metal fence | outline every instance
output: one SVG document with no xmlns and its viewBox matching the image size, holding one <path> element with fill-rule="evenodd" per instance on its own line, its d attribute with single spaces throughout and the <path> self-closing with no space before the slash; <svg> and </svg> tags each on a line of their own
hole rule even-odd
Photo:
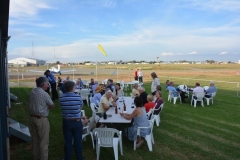
<svg viewBox="0 0 240 160">
<path fill-rule="evenodd" d="M 162 88 L 164 88 L 166 80 L 168 80 L 172 81 L 177 85 L 179 85 L 184 84 L 188 86 L 188 88 L 194 88 L 196 82 L 199 82 L 201 86 L 209 86 L 209 82 L 212 81 L 216 82 L 215 83 L 215 85 L 218 89 L 218 94 L 226 94 L 234 96 L 234 95 L 239 96 L 240 88 L 240 82 L 236 82 L 222 81 L 206 79 L 194 79 L 190 78 L 174 77 L 162 76 L 158 76 L 160 80 Z M 21 79 L 17 81 L 14 82 L 16 83 L 10 83 L 10 86 L 19 86 L 34 87 L 35 85 L 35 81 L 28 82 L 24 81 L 24 79 L 22 76 Z M 114 83 L 118 81 L 123 81 L 127 82 L 132 81 L 135 79 L 131 76 L 119 76 L 117 77 L 111 77 L 112 80 L 113 78 Z M 145 76 L 143 80 L 145 84 L 146 83 L 151 83 L 152 80 L 150 76 Z M 104 81 L 107 78 L 103 78 L 103 76 L 101 77 L 99 77 L 98 82 Z M 89 79 L 93 76 L 89 75 L 84 77 L 85 80 L 91 80 Z"/>
</svg>

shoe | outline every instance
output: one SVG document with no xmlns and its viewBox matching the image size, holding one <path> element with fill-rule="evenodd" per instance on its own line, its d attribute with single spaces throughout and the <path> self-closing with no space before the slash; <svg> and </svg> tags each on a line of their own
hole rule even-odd
<svg viewBox="0 0 240 160">
<path fill-rule="evenodd" d="M 139 148 L 144 142 L 144 140 L 141 140 L 138 144 L 137 142 L 136 148 Z"/>
</svg>

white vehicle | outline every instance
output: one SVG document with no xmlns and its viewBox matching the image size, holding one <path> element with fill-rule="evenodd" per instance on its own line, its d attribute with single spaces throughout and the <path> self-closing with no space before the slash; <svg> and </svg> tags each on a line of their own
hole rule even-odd
<svg viewBox="0 0 240 160">
<path fill-rule="evenodd" d="M 61 72 L 60 68 L 60 64 L 58 64 L 58 68 L 53 67 L 49 69 L 50 72 L 54 74 L 60 74 L 61 75 L 63 73 L 68 72 L 72 72 L 77 70 L 73 69 L 75 70 L 62 70 Z M 39 72 L 43 73 L 44 71 L 33 70 L 29 70 L 29 72 Z"/>
</svg>

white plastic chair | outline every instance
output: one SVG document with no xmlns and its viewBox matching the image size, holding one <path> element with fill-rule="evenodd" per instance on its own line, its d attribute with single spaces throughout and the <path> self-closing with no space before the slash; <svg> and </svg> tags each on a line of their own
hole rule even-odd
<svg viewBox="0 0 240 160">
<path fill-rule="evenodd" d="M 62 95 L 63 93 L 60 89 L 59 91 L 59 95 Z"/>
<path fill-rule="evenodd" d="M 90 103 L 90 105 L 92 112 L 92 116 L 94 117 L 95 116 L 97 111 L 97 107 L 96 107 L 95 103 Z"/>
<path fill-rule="evenodd" d="M 158 127 L 160 122 L 162 121 L 160 120 L 160 113 L 162 110 L 163 109 L 164 103 L 161 104 L 161 106 L 158 109 L 155 109 L 156 106 L 154 107 L 153 113 L 156 111 L 159 111 L 159 113 L 155 115 L 153 114 L 154 117 L 154 121 Z M 159 110 L 160 110 L 160 111 Z"/>
<path fill-rule="evenodd" d="M 189 98 L 189 94 L 188 87 L 187 86 L 183 84 L 184 85 L 179 85 L 178 88 L 182 91 L 186 93 L 187 93 L 187 94 Z"/>
<path fill-rule="evenodd" d="M 209 87 L 210 86 L 205 86 L 202 88 L 206 91 Z"/>
<path fill-rule="evenodd" d="M 113 147 L 114 151 L 115 160 L 118 160 L 118 144 L 120 149 L 121 155 L 123 155 L 122 140 L 122 131 L 119 131 L 115 129 L 109 128 L 96 128 L 91 132 L 90 132 L 92 140 L 93 148 L 95 148 L 94 142 L 94 138 L 93 135 L 97 136 L 96 137 L 96 148 L 97 160 L 99 160 L 100 151 L 100 147 Z M 115 133 L 119 136 L 118 137 L 114 137 Z"/>
<path fill-rule="evenodd" d="M 102 81 L 102 84 L 106 85 L 108 80 L 109 79 L 104 79 L 106 80 Z"/>
<path fill-rule="evenodd" d="M 88 95 L 89 97 L 90 91 L 88 90 L 79 90 L 79 93 L 82 99 L 82 100 L 86 100 L 88 107 L 89 105 L 89 100 Z"/>
<path fill-rule="evenodd" d="M 125 86 L 124 81 L 121 81 L 120 84 L 121 89 L 124 90 L 125 90 Z"/>
<path fill-rule="evenodd" d="M 85 126 L 83 127 L 82 138 L 85 142 L 86 140 L 86 136 L 90 134 L 89 126 Z M 83 110 L 81 110 L 81 116 L 85 116 L 85 111 Z M 74 138 L 72 138 L 72 144 L 74 144 Z"/>
<path fill-rule="evenodd" d="M 176 93 L 179 95 L 176 97 L 174 96 L 173 91 L 169 90 L 168 101 L 169 99 L 170 103 L 173 98 L 173 104 L 176 104 L 177 99 L 179 98 L 181 105 L 182 103 L 181 99 L 180 94 Z"/>
<path fill-rule="evenodd" d="M 192 95 L 191 104 L 192 106 L 192 101 L 194 101 L 194 107 L 196 107 L 197 101 L 200 101 L 202 106 L 203 107 L 204 107 L 204 103 L 203 100 L 205 93 L 203 92 L 197 92 L 199 93 L 195 93 Z M 193 96 L 195 96 L 198 98 L 196 99 L 194 99 Z M 196 95 L 194 95 L 194 94 L 195 94 Z"/>
<path fill-rule="evenodd" d="M 212 101 L 212 105 L 213 103 L 213 99 L 216 95 L 216 92 L 212 92 L 214 93 L 211 93 L 211 97 L 207 98 L 208 97 L 204 97 L 206 100 L 208 106 L 211 99 Z"/>
<path fill-rule="evenodd" d="M 147 143 L 149 150 L 150 151 L 154 150 L 152 148 L 152 144 L 154 144 L 153 131 L 152 133 L 153 127 L 154 119 L 151 120 L 149 120 L 149 125 L 151 126 L 145 127 L 138 127 L 137 131 L 137 135 L 140 136 L 140 131 L 141 129 L 145 129 L 150 128 L 150 130 L 151 130 L 149 135 L 147 135 L 144 137 L 147 142 Z M 136 142 L 137 138 L 134 142 L 134 150 L 136 150 Z"/>
</svg>

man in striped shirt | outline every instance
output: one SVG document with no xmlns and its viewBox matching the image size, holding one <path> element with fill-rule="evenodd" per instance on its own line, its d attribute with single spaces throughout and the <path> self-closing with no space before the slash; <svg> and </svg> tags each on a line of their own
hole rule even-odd
<svg viewBox="0 0 240 160">
<path fill-rule="evenodd" d="M 74 93 L 75 87 L 74 88 L 75 84 L 73 81 L 67 81 L 64 85 L 66 93 L 62 94 L 59 99 L 62 110 L 63 122 L 62 128 L 63 130 L 64 142 L 65 140 L 64 148 L 65 156 L 64 160 L 69 160 L 71 159 L 72 151 L 72 140 L 74 137 L 74 142 L 75 152 L 77 160 L 82 160 L 82 133 L 83 127 L 81 119 L 81 109 L 83 105 L 83 103 L 82 99 L 79 95 Z"/>
</svg>

